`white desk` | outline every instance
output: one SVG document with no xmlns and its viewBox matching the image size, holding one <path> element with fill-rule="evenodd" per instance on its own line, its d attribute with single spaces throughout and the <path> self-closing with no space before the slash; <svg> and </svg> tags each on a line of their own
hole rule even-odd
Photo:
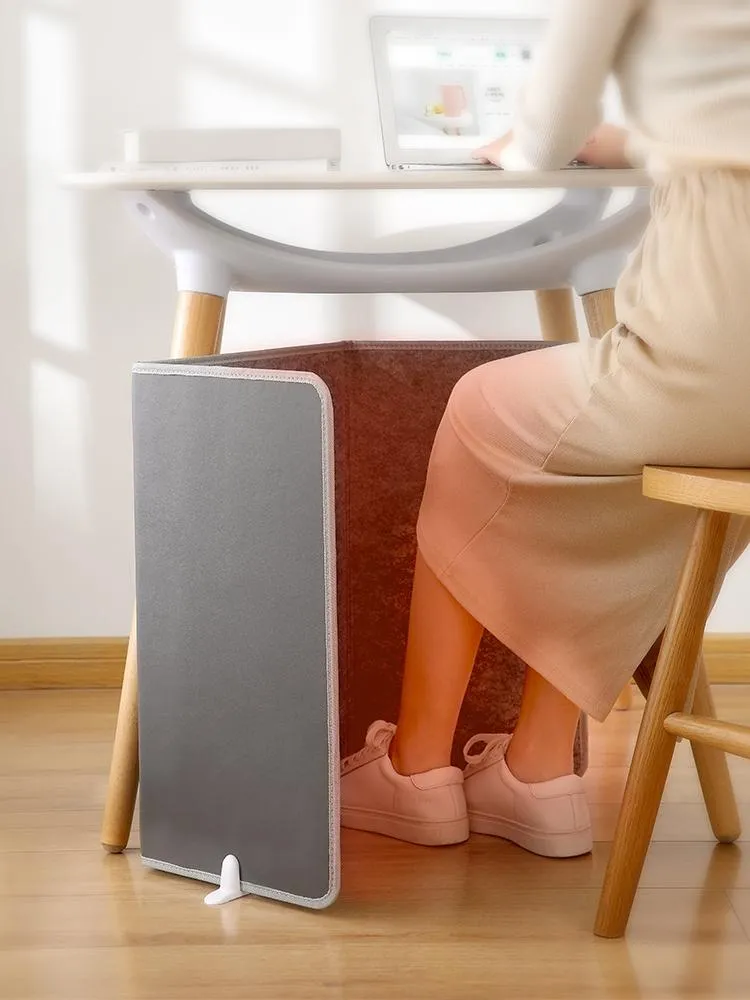
<svg viewBox="0 0 750 1000">
<path fill-rule="evenodd" d="M 536 291 L 545 339 L 567 341 L 578 339 L 571 287 L 583 296 L 592 334 L 598 335 L 615 322 L 611 292 L 628 253 L 640 237 L 648 217 L 648 176 L 636 171 L 568 170 L 551 173 L 518 173 L 489 170 L 413 171 L 349 174 L 337 171 L 268 173 L 230 167 L 218 169 L 165 169 L 157 172 L 119 167 L 67 177 L 66 185 L 79 190 L 119 192 L 145 232 L 175 263 L 179 295 L 172 351 L 173 357 L 204 356 L 219 351 L 224 303 L 231 290 L 323 293 L 426 292 Z M 544 214 L 505 233 L 444 249 L 403 253 L 347 253 L 314 250 L 273 241 L 226 225 L 196 207 L 189 192 L 204 190 L 268 191 L 510 190 L 529 189 L 563 189 L 562 201 Z M 138 783 L 136 643 L 131 642 L 125 671 L 101 841 L 109 851 L 121 851 L 128 841 Z M 605 209 L 614 188 L 637 188 L 633 202 L 605 218 Z"/>
<path fill-rule="evenodd" d="M 186 169 L 172 167 L 158 171 L 115 166 L 92 172 L 70 175 L 63 180 L 66 186 L 85 190 L 176 191 L 211 190 L 433 190 L 502 189 L 602 189 L 648 187 L 652 184 L 647 172 L 632 170 L 571 169 L 551 172 L 514 172 L 498 170 L 407 170 L 348 173 L 337 171 L 299 171 L 271 174 L 228 165 L 219 169 Z"/>
</svg>

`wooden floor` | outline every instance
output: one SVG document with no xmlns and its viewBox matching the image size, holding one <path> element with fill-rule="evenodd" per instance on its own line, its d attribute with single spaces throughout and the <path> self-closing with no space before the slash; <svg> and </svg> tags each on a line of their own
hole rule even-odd
<svg viewBox="0 0 750 1000">
<path fill-rule="evenodd" d="M 136 849 L 123 856 L 107 856 L 98 849 L 98 829 L 116 701 L 114 692 L 11 692 L 0 694 L 0 996 L 5 1000 L 141 1000 L 220 1000 L 224 998 L 394 1000 L 486 998 L 619 1000 L 623 998 L 750 998 L 750 843 L 718 848 L 711 842 L 687 745 L 680 746 L 626 942 L 600 941 L 590 934 L 595 905 L 639 713 L 615 714 L 605 726 L 592 726 L 592 764 L 587 777 L 595 814 L 597 844 L 593 856 L 565 862 L 538 859 L 505 842 L 476 837 L 466 846 L 440 850 L 420 849 L 361 834 L 344 836 L 343 896 L 333 909 L 317 914 L 249 898 L 215 909 L 201 905 L 207 886 L 142 869 Z M 750 722 L 750 688 L 717 688 L 720 714 L 737 721 Z M 746 827 L 750 834 L 750 763 L 731 761 Z"/>
</svg>

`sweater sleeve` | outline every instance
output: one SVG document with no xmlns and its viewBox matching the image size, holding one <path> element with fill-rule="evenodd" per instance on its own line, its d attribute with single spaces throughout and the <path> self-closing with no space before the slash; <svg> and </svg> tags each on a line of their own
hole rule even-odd
<svg viewBox="0 0 750 1000">
<path fill-rule="evenodd" d="M 556 7 L 543 45 L 520 94 L 513 127 L 513 139 L 502 154 L 501 165 L 506 169 L 554 170 L 566 166 L 576 155 L 601 121 L 603 92 L 608 78 L 613 69 L 620 44 L 635 13 L 645 0 L 556 0 Z"/>
</svg>

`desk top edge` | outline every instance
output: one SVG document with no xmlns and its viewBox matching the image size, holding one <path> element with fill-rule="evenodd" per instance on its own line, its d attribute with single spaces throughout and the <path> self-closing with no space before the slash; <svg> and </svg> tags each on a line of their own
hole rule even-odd
<svg viewBox="0 0 750 1000">
<path fill-rule="evenodd" d="M 341 171 L 277 174 L 259 172 L 250 176 L 223 171 L 201 171 L 110 169 L 66 175 L 62 180 L 64 187 L 80 190 L 136 191 L 257 190 L 405 190 L 575 189 L 637 188 L 651 186 L 652 180 L 645 171 L 630 169 L 621 170 L 571 169 L 549 172 L 514 172 L 498 170 L 429 170 L 350 172 Z"/>
</svg>

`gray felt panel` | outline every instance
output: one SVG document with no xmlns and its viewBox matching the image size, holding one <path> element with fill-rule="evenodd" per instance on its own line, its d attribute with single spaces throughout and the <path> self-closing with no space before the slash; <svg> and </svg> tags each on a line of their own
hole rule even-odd
<svg viewBox="0 0 750 1000">
<path fill-rule="evenodd" d="M 283 381 L 249 372 L 142 366 L 133 375 L 140 709 L 142 854 L 149 864 L 217 881 L 224 855 L 237 854 L 245 888 L 311 905 L 325 905 L 336 895 L 338 874 L 337 733 L 335 627 L 329 455 L 330 405 L 325 389 L 309 380 Z"/>
</svg>

